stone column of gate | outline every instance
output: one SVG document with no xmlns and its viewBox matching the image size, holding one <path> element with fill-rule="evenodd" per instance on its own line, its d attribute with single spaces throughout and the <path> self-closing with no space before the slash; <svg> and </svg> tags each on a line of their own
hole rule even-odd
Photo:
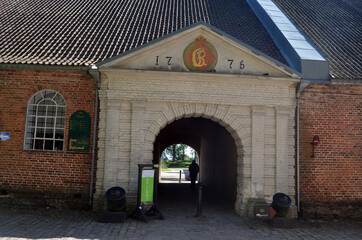
<svg viewBox="0 0 362 240">
<path fill-rule="evenodd" d="M 289 111 L 289 107 L 276 107 L 276 176 L 276 183 L 275 181 L 276 187 L 276 192 L 280 192 L 288 194 L 289 186 L 289 172 L 288 149 L 288 131 Z"/>
<path fill-rule="evenodd" d="M 104 146 L 104 169 L 101 173 L 101 169 L 98 170 L 97 175 L 97 181 L 103 181 L 103 190 L 102 188 L 103 195 L 110 188 L 118 185 L 117 177 L 119 169 L 118 165 L 119 147 L 119 136 L 120 116 L 121 102 L 116 100 L 107 100 L 104 108 L 100 110 L 106 112 L 106 116 L 105 123 L 102 118 L 103 124 L 100 124 L 100 129 L 102 129 L 105 134 L 100 134 L 99 139 L 104 139 L 104 144 L 103 146 L 100 144 L 100 153 L 103 152 L 103 147 Z M 103 174 L 103 179 L 101 175 L 101 174 Z"/>
<path fill-rule="evenodd" d="M 144 131 L 145 123 L 145 108 L 146 106 L 145 101 L 132 101 L 131 126 L 131 144 L 130 167 L 130 172 L 129 177 L 130 175 L 129 188 L 129 203 L 136 203 L 137 198 L 138 178 L 138 163 L 144 163 L 144 155 L 145 141 L 144 143 L 145 135 L 145 129 Z"/>
<path fill-rule="evenodd" d="M 264 135 L 265 116 L 265 112 L 266 108 L 263 106 L 251 106 L 252 114 L 252 142 L 251 165 L 251 197 L 253 198 L 264 199 L 264 140 L 265 136 Z"/>
</svg>

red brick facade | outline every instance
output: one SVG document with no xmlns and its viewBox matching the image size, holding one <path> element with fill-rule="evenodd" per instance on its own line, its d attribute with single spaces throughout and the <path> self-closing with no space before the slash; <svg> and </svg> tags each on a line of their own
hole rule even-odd
<svg viewBox="0 0 362 240">
<path fill-rule="evenodd" d="M 79 110 L 87 111 L 92 119 L 91 140 L 93 136 L 93 125 L 95 101 L 95 94 L 97 83 L 85 70 L 65 69 L 38 70 L 0 69 L 0 132 L 9 132 L 11 136 L 9 141 L 0 141 L 0 195 L 2 199 L 8 199 L 15 203 L 44 205 L 58 207 L 70 207 L 83 208 L 88 206 L 91 169 L 91 151 L 84 153 L 67 152 L 67 145 L 69 122 L 70 115 Z M 323 84 L 312 84 L 303 91 L 300 98 L 300 197 L 303 215 L 307 217 L 335 216 L 350 217 L 362 217 L 362 86 Z M 27 105 L 30 98 L 41 89 L 51 89 L 60 93 L 65 99 L 67 107 L 64 151 L 60 152 L 24 150 L 23 145 Z M 319 136 L 320 141 L 312 158 L 312 147 L 310 143 L 315 135 Z"/>
<path fill-rule="evenodd" d="M 311 84 L 301 95 L 300 108 L 300 182 L 302 211 L 305 216 L 314 217 L 321 217 L 327 215 L 337 217 L 358 217 L 362 216 L 361 212 L 362 194 L 362 86 Z M 320 140 L 319 145 L 315 147 L 315 157 L 312 158 L 312 146 L 310 143 L 315 135 L 318 135 Z"/>
<path fill-rule="evenodd" d="M 15 203 L 22 203 L 26 204 L 35 203 L 39 205 L 44 205 L 58 207 L 86 207 L 88 202 L 91 170 L 91 158 L 92 140 L 89 152 L 83 153 L 66 152 L 67 146 L 69 119 L 72 113 L 81 109 L 88 112 L 92 119 L 91 138 L 93 137 L 93 124 L 95 100 L 96 82 L 85 70 L 40 70 L 0 69 L 0 132 L 10 132 L 10 141 L 0 141 L 0 189 L 2 194 Z M 24 150 L 23 146 L 27 104 L 31 97 L 41 89 L 51 89 L 57 91 L 64 97 L 67 106 L 66 113 L 65 145 L 63 152 L 39 151 Z"/>
</svg>

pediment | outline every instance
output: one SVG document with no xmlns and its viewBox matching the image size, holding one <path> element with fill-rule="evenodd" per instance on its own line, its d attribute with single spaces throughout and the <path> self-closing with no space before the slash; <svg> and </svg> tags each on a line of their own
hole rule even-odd
<svg viewBox="0 0 362 240">
<path fill-rule="evenodd" d="M 124 69 L 147 70 L 161 71 L 184 72 L 211 72 L 227 74 L 251 75 L 281 77 L 290 77 L 299 78 L 298 74 L 289 67 L 241 42 L 238 41 L 216 29 L 202 23 L 193 26 L 163 37 L 146 44 L 120 55 L 107 60 L 96 65 L 100 69 Z"/>
</svg>

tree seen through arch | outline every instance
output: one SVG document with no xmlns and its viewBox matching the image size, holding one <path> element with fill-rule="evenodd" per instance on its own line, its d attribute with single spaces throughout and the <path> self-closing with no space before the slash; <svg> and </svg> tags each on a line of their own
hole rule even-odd
<svg viewBox="0 0 362 240">
<path fill-rule="evenodd" d="M 187 145 L 183 144 L 173 144 L 164 149 L 161 155 L 161 181 L 166 179 L 172 181 L 180 181 L 189 180 L 188 169 L 189 165 L 193 162 L 191 161 L 195 160 L 197 164 L 199 162 L 199 158 L 197 153 L 194 149 Z M 181 173 L 179 176 L 179 171 Z M 181 180 L 180 178 L 181 175 Z"/>
</svg>

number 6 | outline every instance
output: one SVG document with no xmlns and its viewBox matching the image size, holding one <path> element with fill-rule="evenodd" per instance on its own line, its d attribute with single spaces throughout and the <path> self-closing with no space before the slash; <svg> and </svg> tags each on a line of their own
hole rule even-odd
<svg viewBox="0 0 362 240">
<path fill-rule="evenodd" d="M 241 60 L 240 63 L 240 69 L 244 69 L 245 67 L 244 62 L 243 64 L 243 60 Z"/>
</svg>

